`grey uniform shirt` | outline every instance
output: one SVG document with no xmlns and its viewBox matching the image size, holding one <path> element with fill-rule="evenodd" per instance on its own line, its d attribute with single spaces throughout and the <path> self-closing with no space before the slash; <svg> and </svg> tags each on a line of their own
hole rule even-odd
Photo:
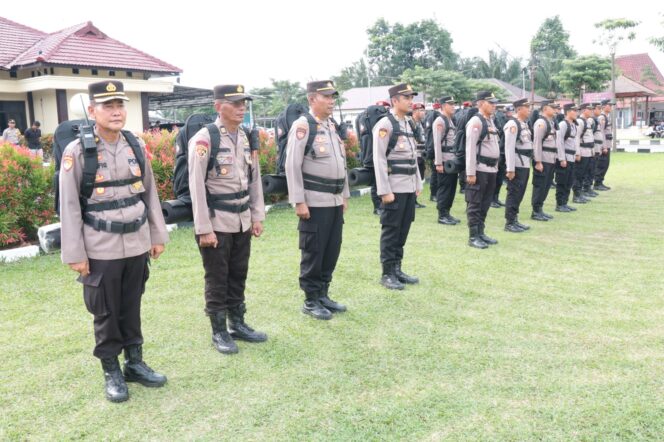
<svg viewBox="0 0 664 442">
<path fill-rule="evenodd" d="M 565 160 L 569 163 L 574 163 L 576 155 L 580 155 L 580 149 L 577 134 L 577 125 L 566 120 L 560 122 L 557 136 L 563 148 L 565 156 Z M 565 141 L 565 135 L 568 127 L 570 127 L 570 135 Z"/>
<path fill-rule="evenodd" d="M 595 141 L 594 152 L 600 154 L 606 143 L 605 134 L 605 129 L 607 121 L 605 114 L 600 114 L 597 118 L 597 127 L 595 128 L 593 133 Z"/>
<path fill-rule="evenodd" d="M 6 128 L 3 132 L 2 136 L 3 140 L 14 144 L 18 144 L 19 142 L 19 138 L 21 134 L 19 129 L 15 128 L 14 129 L 8 128 Z"/>
<path fill-rule="evenodd" d="M 317 122 L 317 132 L 312 146 L 315 156 L 311 154 L 305 155 L 305 149 L 309 134 L 309 126 L 306 116 L 301 116 L 291 127 L 288 135 L 285 168 L 288 188 L 289 202 L 293 204 L 304 203 L 311 207 L 335 207 L 343 204 L 343 200 L 350 198 L 345 152 L 345 147 L 333 122 L 329 119 L 323 121 L 314 116 Z M 306 189 L 304 187 L 305 175 L 326 179 L 344 181 L 342 192 L 337 194 Z"/>
<path fill-rule="evenodd" d="M 603 114 L 605 123 L 603 130 L 604 134 L 604 143 L 603 147 L 606 149 L 611 149 L 612 145 L 612 119 L 611 114 Z"/>
<path fill-rule="evenodd" d="M 477 171 L 491 173 L 497 173 L 498 168 L 497 161 L 495 166 L 489 166 L 477 161 L 478 143 L 482 130 L 482 121 L 479 114 L 472 117 L 468 122 L 466 126 L 466 176 L 475 176 Z M 489 158 L 498 159 L 500 155 L 499 142 L 499 135 L 492 118 L 482 118 L 487 122 L 488 132 L 481 144 L 481 156 Z"/>
<path fill-rule="evenodd" d="M 392 123 L 388 117 L 383 118 L 373 127 L 373 159 L 378 195 L 386 195 L 390 193 L 412 193 L 422 190 L 422 184 L 416 162 L 416 147 L 411 128 L 406 119 L 399 119 L 392 113 L 398 122 L 401 133 L 411 134 L 411 136 L 399 135 L 396 145 L 387 157 L 388 142 L 393 131 Z M 400 167 L 414 168 L 414 174 L 410 175 L 389 173 L 394 161 L 401 163 L 393 165 Z"/>
<path fill-rule="evenodd" d="M 507 122 L 503 128 L 505 136 L 505 148 L 506 172 L 515 172 L 515 167 L 529 169 L 531 160 L 529 156 L 518 153 L 516 149 L 523 150 L 529 150 L 531 156 L 533 147 L 532 138 L 532 134 L 527 123 L 516 119 Z M 517 126 L 517 122 L 521 129 L 520 134 Z M 517 134 L 519 138 L 517 140 Z"/>
<path fill-rule="evenodd" d="M 246 134 L 242 128 L 238 128 L 236 137 L 231 136 L 218 117 L 215 123 L 220 131 L 220 148 L 216 158 L 217 165 L 208 172 L 207 168 L 211 152 L 209 130 L 204 127 L 189 140 L 188 151 L 189 186 L 191 195 L 195 234 L 206 234 L 214 232 L 229 233 L 237 233 L 249 230 L 253 222 L 264 221 L 265 211 L 259 163 L 257 152 L 251 152 Z M 248 195 L 241 198 L 236 198 L 222 201 L 226 205 L 239 205 L 248 203 L 250 209 L 239 213 L 235 213 L 209 208 L 206 194 L 230 194 L 239 193 L 247 190 Z"/>
<path fill-rule="evenodd" d="M 443 152 L 443 149 L 449 150 L 453 149 L 456 131 L 456 128 L 451 118 L 447 118 L 450 126 L 448 131 L 445 119 L 440 116 L 434 119 L 432 133 L 433 131 L 434 155 L 435 153 L 434 164 L 438 166 L 442 165 L 446 161 L 455 159 L 455 153 L 451 151 Z M 443 140 L 446 130 L 448 135 Z"/>
<path fill-rule="evenodd" d="M 579 123 L 577 127 L 578 131 L 577 136 L 579 138 L 580 150 L 580 155 L 583 157 L 592 157 L 594 149 L 594 134 L 593 136 L 594 120 L 590 117 L 586 119 L 578 118 L 577 121 Z"/>
<path fill-rule="evenodd" d="M 138 194 L 143 194 L 141 200 L 132 206 L 110 210 L 90 212 L 95 218 L 126 223 L 141 217 L 147 207 L 147 221 L 135 232 L 122 234 L 96 230 L 84 223 L 79 199 L 83 168 L 83 151 L 79 140 L 75 140 L 67 146 L 63 153 L 59 178 L 60 192 L 61 250 L 62 261 L 67 264 L 82 262 L 89 258 L 103 260 L 121 259 L 140 255 L 147 252 L 151 246 L 168 242 L 168 236 L 154 180 L 150 162 L 146 156 L 144 180 L 130 185 L 114 187 L 96 187 L 87 202 L 91 204 L 128 198 Z M 142 175 L 131 147 L 121 133 L 118 144 L 110 144 L 99 138 L 97 150 L 98 158 L 97 183 L 126 179 Z M 145 152 L 143 141 L 139 140 L 141 147 Z"/>
<path fill-rule="evenodd" d="M 552 120 L 548 120 L 549 126 L 549 132 L 547 133 L 547 125 L 544 118 L 540 118 L 534 123 L 533 144 L 533 155 L 534 161 L 555 164 L 556 159 L 563 160 L 564 156 L 562 149 L 557 140 L 554 123 Z"/>
</svg>

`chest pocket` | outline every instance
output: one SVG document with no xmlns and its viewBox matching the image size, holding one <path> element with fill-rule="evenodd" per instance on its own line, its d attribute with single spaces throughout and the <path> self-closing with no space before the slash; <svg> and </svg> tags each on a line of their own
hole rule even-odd
<svg viewBox="0 0 664 442">
<path fill-rule="evenodd" d="M 216 163 L 217 163 L 215 167 L 216 171 L 216 177 L 223 179 L 230 179 L 236 177 L 235 168 L 235 158 L 232 154 L 228 153 L 219 153 L 216 158 Z"/>
<path fill-rule="evenodd" d="M 141 178 L 141 180 L 129 185 L 130 192 L 133 194 L 143 193 L 145 190 L 142 180 L 143 179 L 141 170 L 138 162 L 133 153 L 134 152 L 129 151 L 127 156 L 127 160 L 131 176 Z"/>
<path fill-rule="evenodd" d="M 329 137 L 327 133 L 321 130 L 322 131 L 318 131 L 314 139 L 313 146 L 314 151 L 317 158 L 325 158 L 329 157 L 332 153 L 332 148 Z"/>
<path fill-rule="evenodd" d="M 108 167 L 98 168 L 95 178 L 95 186 L 91 195 L 90 199 L 94 201 L 103 201 L 113 199 L 115 195 L 116 189 L 115 187 L 103 187 L 103 183 L 114 180 L 112 179 L 110 171 Z"/>
</svg>

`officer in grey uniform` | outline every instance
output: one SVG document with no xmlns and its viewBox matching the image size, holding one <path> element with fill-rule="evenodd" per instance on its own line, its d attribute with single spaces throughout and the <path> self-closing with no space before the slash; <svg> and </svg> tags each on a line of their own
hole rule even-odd
<svg viewBox="0 0 664 442">
<path fill-rule="evenodd" d="M 598 118 L 604 134 L 604 141 L 603 148 L 597 162 L 595 174 L 594 187 L 594 191 L 606 191 L 612 189 L 608 186 L 604 185 L 604 181 L 610 162 L 610 157 L 612 146 L 613 135 L 612 134 L 612 116 L 611 111 L 612 109 L 611 100 L 606 99 L 601 101 L 602 113 Z"/>
<path fill-rule="evenodd" d="M 333 313 L 346 311 L 346 306 L 336 302 L 329 297 L 329 287 L 340 254 L 345 213 L 350 195 L 346 167 L 345 149 L 337 128 L 331 118 L 338 93 L 331 80 L 308 82 L 307 95 L 311 114 L 316 122 L 316 133 L 310 153 L 306 148 L 310 133 L 307 117 L 302 116 L 294 122 L 289 131 L 285 166 L 290 204 L 295 204 L 296 214 L 300 220 L 298 225 L 301 254 L 299 284 L 305 295 L 302 312 L 317 319 L 330 320 Z"/>
<path fill-rule="evenodd" d="M 556 160 L 561 160 L 561 167 L 566 167 L 567 163 L 562 152 L 562 147 L 558 144 L 556 133 L 554 118 L 556 110 L 556 106 L 550 100 L 544 100 L 542 105 L 540 118 L 533 124 L 533 156 L 534 162 L 532 202 L 532 210 L 531 219 L 539 221 L 547 221 L 554 218 L 543 211 L 543 205 L 547 197 L 552 184 L 555 170 Z"/>
<path fill-rule="evenodd" d="M 416 284 L 420 280 L 403 272 L 401 268 L 405 245 L 411 225 L 415 218 L 415 200 L 422 188 L 422 182 L 416 162 L 416 145 L 413 132 L 407 118 L 413 99 L 417 94 L 410 85 L 404 83 L 388 88 L 392 106 L 390 114 L 380 120 L 373 128 L 374 164 L 378 193 L 382 200 L 380 252 L 380 257 L 383 269 L 381 284 L 389 289 L 403 289 L 405 284 Z M 391 138 L 397 141 L 390 147 Z"/>
<path fill-rule="evenodd" d="M 493 117 L 498 100 L 491 92 L 482 91 L 477 93 L 476 100 L 479 112 L 469 120 L 466 126 L 466 182 L 465 197 L 467 204 L 467 215 L 469 230 L 469 246 L 484 249 L 491 245 L 497 244 L 497 240 L 485 235 L 485 220 L 494 195 L 498 165 L 500 155 L 498 131 L 494 124 Z"/>
<path fill-rule="evenodd" d="M 251 151 L 247 135 L 241 127 L 246 109 L 246 103 L 252 98 L 245 93 L 244 86 L 237 84 L 215 86 L 214 91 L 214 106 L 218 117 L 211 127 L 203 127 L 189 141 L 188 154 L 189 189 L 191 194 L 195 236 L 205 272 L 205 311 L 210 319 L 212 331 L 212 343 L 219 352 L 229 354 L 238 353 L 238 347 L 234 339 L 250 342 L 263 342 L 267 340 L 267 334 L 256 331 L 245 322 L 245 286 L 248 270 L 252 236 L 259 237 L 262 233 L 265 213 L 258 155 Z M 219 146 L 213 146 L 211 130 L 218 136 Z"/>
<path fill-rule="evenodd" d="M 436 172 L 435 157 L 430 156 L 435 152 L 430 152 L 428 157 L 430 168 L 432 172 L 430 178 L 430 201 L 437 202 L 437 196 L 439 185 L 439 173 Z M 439 101 L 435 101 L 432 106 L 432 111 L 441 111 L 442 106 Z M 427 124 L 432 124 L 434 123 L 427 118 Z"/>
<path fill-rule="evenodd" d="M 414 131 L 417 149 L 417 164 L 421 178 L 424 179 L 425 169 L 425 160 L 423 156 L 425 145 L 425 131 L 424 127 L 425 107 L 423 103 L 413 103 L 411 115 L 411 120 L 414 126 Z M 427 207 L 421 203 L 420 204 L 416 197 L 415 207 L 418 209 Z"/>
<path fill-rule="evenodd" d="M 580 153 L 577 134 L 576 114 L 577 110 L 574 102 L 563 106 L 565 119 L 559 123 L 557 138 L 564 152 L 566 167 L 562 167 L 562 161 L 556 161 L 556 211 L 565 213 L 575 211 L 578 209 L 568 205 L 569 198 L 574 179 L 574 168 L 577 158 L 580 158 Z"/>
<path fill-rule="evenodd" d="M 456 192 L 456 186 L 458 178 L 458 173 L 447 173 L 444 169 L 444 162 L 456 159 L 455 148 L 456 127 L 453 120 L 455 110 L 453 106 L 457 103 L 452 96 L 443 96 L 438 101 L 441 106 L 441 115 L 434 120 L 432 129 L 433 135 L 435 172 L 438 176 L 438 185 L 436 198 L 438 213 L 438 223 L 445 225 L 455 225 L 461 222 L 450 214 Z"/>
<path fill-rule="evenodd" d="M 577 135 L 580 155 L 575 165 L 575 178 L 573 186 L 573 202 L 576 204 L 585 204 L 590 201 L 584 192 L 585 180 L 589 172 L 590 162 L 594 154 L 594 142 L 593 129 L 594 121 L 591 115 L 591 111 L 590 104 L 584 103 L 579 106 L 579 111 L 581 111 L 581 117 L 577 119 Z"/>
<path fill-rule="evenodd" d="M 592 129 L 594 141 L 593 155 L 590 160 L 589 170 L 587 172 L 584 178 L 584 195 L 588 198 L 593 198 L 599 196 L 599 194 L 593 190 L 593 183 L 596 171 L 597 162 L 601 154 L 604 143 L 605 143 L 603 130 L 601 129 L 600 124 L 601 106 L 599 102 L 591 103 L 592 117 Z"/>
<path fill-rule="evenodd" d="M 96 344 L 93 354 L 100 359 L 104 373 L 106 398 L 114 403 L 128 400 L 127 382 L 137 382 L 149 387 L 160 387 L 166 383 L 166 377 L 153 371 L 142 359 L 141 300 L 149 274 L 149 260 L 158 258 L 164 250 L 168 237 L 150 164 L 146 159 L 144 143 L 128 132 L 122 132 L 128 114 L 124 104 L 128 99 L 120 81 L 104 81 L 90 84 L 88 88 L 90 102 L 88 113 L 95 121 L 94 134 L 87 138 L 92 145 L 83 146 L 78 138 L 65 148 L 61 163 L 59 183 L 62 261 L 80 274 L 78 281 L 83 284 L 83 296 L 87 309 L 94 317 L 94 331 Z M 124 350 L 124 373 L 120 370 L 118 355 Z"/>
<path fill-rule="evenodd" d="M 507 195 L 505 205 L 505 217 L 506 221 L 505 232 L 520 233 L 529 229 L 530 227 L 519 222 L 518 218 L 519 208 L 524 196 L 527 186 L 530 173 L 531 160 L 533 155 L 532 146 L 532 133 L 527 122 L 530 112 L 530 104 L 526 98 L 512 102 L 516 113 L 516 117 L 508 121 L 503 128 L 505 139 L 505 154 L 507 185 Z"/>
</svg>

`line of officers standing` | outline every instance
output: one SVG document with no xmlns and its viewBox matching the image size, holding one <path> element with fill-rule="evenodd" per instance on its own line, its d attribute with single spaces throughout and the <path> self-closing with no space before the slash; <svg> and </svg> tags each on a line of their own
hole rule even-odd
<svg viewBox="0 0 664 442">
<path fill-rule="evenodd" d="M 148 387 L 162 387 L 168 379 L 154 370 L 144 362 L 140 307 L 149 273 L 150 259 L 157 259 L 164 251 L 168 237 L 149 160 L 140 168 L 136 147 L 146 158 L 145 144 L 122 132 L 128 114 L 125 105 L 128 99 L 121 81 L 103 81 L 90 84 L 88 113 L 94 120 L 97 166 L 92 193 L 81 193 L 88 151 L 77 138 L 63 152 L 59 181 L 62 237 L 62 261 L 79 274 L 86 309 L 94 316 L 95 356 L 100 359 L 105 379 L 105 396 L 112 403 L 129 399 L 128 382 L 136 382 Z M 241 84 L 215 86 L 214 106 L 218 116 L 213 127 L 204 127 L 189 140 L 187 156 L 195 239 L 203 263 L 205 311 L 211 324 L 213 346 L 222 354 L 238 353 L 237 339 L 258 344 L 269 339 L 265 333 L 255 330 L 246 322 L 245 288 L 252 238 L 262 236 L 265 211 L 258 158 L 241 126 L 250 97 Z M 344 216 L 349 196 L 345 152 L 338 128 L 331 117 L 338 92 L 330 80 L 308 82 L 307 97 L 315 129 L 304 115 L 293 123 L 288 134 L 286 168 L 289 198 L 299 219 L 300 285 L 305 297 L 302 313 L 324 321 L 347 308 L 330 297 L 330 285 L 340 252 Z M 389 289 L 403 289 L 405 284 L 417 284 L 419 279 L 403 272 L 401 266 L 410 226 L 415 218 L 415 204 L 423 184 L 417 157 L 417 140 L 409 116 L 416 93 L 409 84 L 401 84 L 390 87 L 390 117 L 381 119 L 373 129 L 374 162 L 377 192 L 381 199 L 380 259 L 383 267 L 381 283 Z M 499 158 L 496 128 L 491 118 L 495 100 L 486 93 L 479 93 L 477 103 L 481 113 L 467 125 L 467 187 L 468 219 L 477 244 L 481 244 L 488 199 L 484 195 L 493 192 L 496 165 L 484 164 Z M 544 147 L 558 147 L 557 138 L 565 136 L 564 124 L 543 143 L 532 142 L 537 173 L 544 174 L 543 183 L 551 183 L 543 164 L 550 160 Z M 523 153 L 510 144 L 506 151 L 508 178 L 523 185 L 507 187 L 517 209 L 528 172 L 514 171 L 514 155 Z M 559 162 L 576 159 L 583 178 L 591 155 L 583 151 L 592 138 L 583 131 L 573 134 L 575 159 L 560 155 Z M 518 149 L 526 149 L 530 139 L 525 125 L 514 143 Z M 516 102 L 517 118 L 525 122 L 527 104 Z M 570 128 L 574 126 L 575 108 L 566 108 Z M 539 119 L 535 126 L 535 136 L 541 136 L 544 130 Z M 439 201 L 445 201 L 446 191 L 442 185 L 437 192 Z M 218 148 L 211 147 L 213 129 L 220 142 Z M 121 368 L 117 356 L 124 351 L 125 361 Z M 450 135 L 448 129 L 436 127 L 437 133 Z M 475 162 L 475 148 L 484 147 Z M 511 126 L 505 126 L 508 133 L 515 134 Z"/>
</svg>

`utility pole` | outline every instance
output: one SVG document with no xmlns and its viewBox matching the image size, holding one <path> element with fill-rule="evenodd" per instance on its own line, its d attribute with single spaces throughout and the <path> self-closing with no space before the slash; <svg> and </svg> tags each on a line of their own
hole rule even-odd
<svg viewBox="0 0 664 442">
<path fill-rule="evenodd" d="M 530 102 L 534 104 L 535 98 L 535 76 L 537 68 L 534 64 L 529 65 L 530 73 L 530 81 L 531 91 Z"/>
<path fill-rule="evenodd" d="M 616 139 L 617 135 L 616 120 L 616 103 L 617 105 L 615 86 L 615 55 L 616 49 L 615 45 L 611 47 L 611 99 L 612 109 L 610 118 L 611 118 L 612 137 L 611 148 L 612 152 L 616 150 Z M 648 119 L 647 114 L 646 116 L 646 122 Z"/>
</svg>

